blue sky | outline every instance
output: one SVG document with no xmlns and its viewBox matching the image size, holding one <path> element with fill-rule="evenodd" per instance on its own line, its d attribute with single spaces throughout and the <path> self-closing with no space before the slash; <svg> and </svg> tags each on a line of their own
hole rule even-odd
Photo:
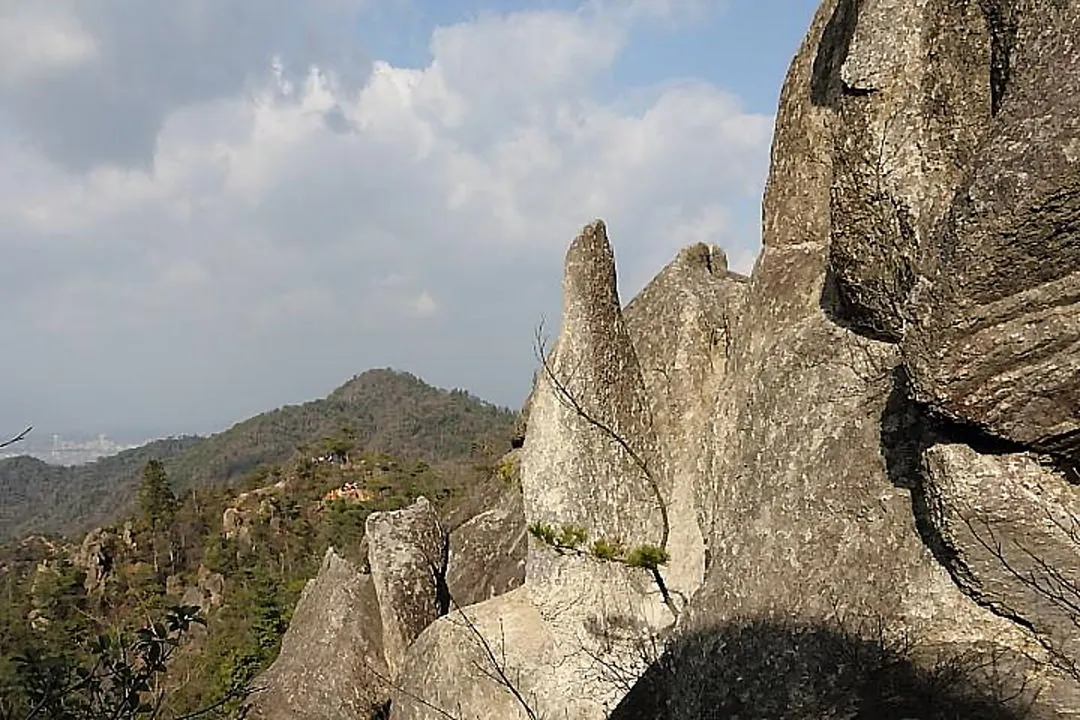
<svg viewBox="0 0 1080 720">
<path fill-rule="evenodd" d="M 783 77 L 819 3 L 815 0 L 703 0 L 683 18 L 634 31 L 627 50 L 619 58 L 606 82 L 622 88 L 668 82 L 680 78 L 700 78 L 737 94 L 751 111 L 773 113 Z M 416 0 L 394 3 L 379 13 L 376 22 L 360 21 L 357 32 L 371 56 L 417 67 L 430 61 L 429 40 L 434 27 L 462 22 L 479 16 L 540 9 L 578 10 L 581 4 L 566 0 L 545 0 L 537 3 L 526 0 Z"/>
<path fill-rule="evenodd" d="M 684 245 L 703 240 L 721 245 L 736 269 L 748 270 L 758 249 L 758 218 L 775 106 L 784 74 L 817 5 L 806 0 L 540 0 L 533 2 L 375 0 L 229 0 L 183 3 L 132 3 L 125 0 L 15 0 L 0 7 L 0 298 L 8 310 L 0 375 L 0 427 L 35 423 L 43 433 L 108 433 L 122 438 L 218 430 L 255 412 L 323 395 L 352 375 L 371 367 L 398 366 L 444 387 L 462 387 L 500 404 L 519 405 L 532 375 L 531 335 L 540 318 L 557 325 L 562 253 L 580 226 L 598 216 L 609 222 L 625 302 Z"/>
</svg>

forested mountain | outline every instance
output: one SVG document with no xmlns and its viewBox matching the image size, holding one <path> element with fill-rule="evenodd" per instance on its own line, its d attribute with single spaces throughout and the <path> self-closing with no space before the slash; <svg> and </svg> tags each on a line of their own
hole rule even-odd
<svg viewBox="0 0 1080 720">
<path fill-rule="evenodd" d="M 217 708 L 204 717 L 240 718 L 239 705 L 254 679 L 275 657 L 301 591 L 316 573 L 329 547 L 351 559 L 365 556 L 365 522 L 372 512 L 402 508 L 423 495 L 443 515 L 448 529 L 477 493 L 488 497 L 506 489 L 513 479 L 495 463 L 497 450 L 480 448 L 467 462 L 430 465 L 422 460 L 364 451 L 342 431 L 313 441 L 314 459 L 305 453 L 287 462 L 259 467 L 230 488 L 212 485 L 177 493 L 161 462 L 151 460 L 136 472 L 133 511 L 71 543 L 34 535 L 0 545 L 0 718 L 41 716 L 69 720 L 191 717 L 198 709 Z M 154 670 L 155 682 L 132 686 L 143 698 L 156 697 L 163 701 L 158 713 L 123 707 L 116 680 L 148 666 L 139 658 L 140 627 L 160 634 L 169 659 Z M 180 631 L 168 630 L 172 613 L 195 613 L 201 624 L 179 642 Z M 96 640 L 103 634 L 113 639 L 107 647 Z M 400 400 L 412 403 L 416 394 L 406 393 Z"/>
<path fill-rule="evenodd" d="M 74 535 L 113 520 L 131 507 L 140 472 L 149 459 L 161 460 L 178 490 L 234 481 L 260 466 L 287 461 L 301 448 L 344 431 L 363 451 L 420 459 L 432 465 L 465 460 L 479 447 L 507 445 L 516 413 L 482 401 L 463 391 L 437 389 L 409 374 L 381 368 L 356 376 L 325 398 L 260 414 L 210 437 L 182 437 L 157 441 L 83 466 L 57 467 L 26 456 L 0 461 L 0 540 L 29 532 Z"/>
</svg>

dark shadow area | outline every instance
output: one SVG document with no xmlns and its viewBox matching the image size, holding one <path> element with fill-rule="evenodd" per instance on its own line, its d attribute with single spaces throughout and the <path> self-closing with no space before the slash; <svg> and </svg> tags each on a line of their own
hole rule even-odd
<svg viewBox="0 0 1080 720">
<path fill-rule="evenodd" d="M 991 111 L 993 115 L 998 115 L 1008 86 L 1010 76 L 1013 50 L 1019 29 L 1015 16 L 1012 0 L 980 0 L 980 5 L 983 11 L 991 37 L 991 62 L 990 75 L 991 97 Z"/>
<path fill-rule="evenodd" d="M 1080 463 L 1080 429 L 1057 435 L 1045 441 L 1036 445 L 1036 449 L 1059 458 L 1059 469 L 1072 479 L 1072 482 L 1076 483 L 1077 472 L 1076 468 Z"/>
<path fill-rule="evenodd" d="M 898 487 L 913 488 L 919 485 L 921 457 L 923 451 L 935 444 L 965 444 L 981 454 L 995 455 L 1028 452 L 1032 449 L 1019 443 L 995 436 L 979 426 L 957 422 L 934 412 L 914 399 L 914 392 L 911 379 L 904 365 L 900 364 L 893 368 L 890 393 L 880 419 L 882 452 L 891 482 Z"/>
<path fill-rule="evenodd" d="M 703 720 L 796 720 L 826 718 L 844 718 L 866 720 L 955 720 L 974 718 L 985 720 L 1012 720 L 1028 716 L 1033 697 L 1018 681 L 1021 658 L 954 648 L 921 649 L 881 639 L 880 633 L 869 633 L 869 637 L 839 628 L 766 620 L 733 623 L 678 639 L 636 684 L 611 716 L 609 720 L 655 720 L 699 718 Z"/>
<path fill-rule="evenodd" d="M 935 441 L 934 421 L 926 410 L 911 399 L 910 378 L 902 364 L 893 369 L 891 389 L 880 418 L 881 451 L 889 480 L 894 486 L 909 490 L 911 494 L 912 510 L 917 529 L 923 542 L 942 566 L 952 571 L 957 567 L 955 550 L 943 540 L 935 525 L 931 521 L 923 480 L 922 455 Z"/>
<path fill-rule="evenodd" d="M 829 257 L 826 265 L 824 283 L 818 305 L 831 322 L 869 339 L 880 342 L 897 343 L 903 338 L 896 327 L 885 327 L 880 320 L 880 311 L 868 305 L 860 303 L 852 290 L 847 284 L 838 269 L 839 262 L 834 242 L 830 242 Z M 901 291 L 906 293 L 910 285 Z"/>
<path fill-rule="evenodd" d="M 835 106 L 844 90 L 841 75 L 841 68 L 848 55 L 858 20 L 860 0 L 839 0 L 833 14 L 825 28 L 812 66 L 811 89 L 811 102 L 817 106 Z"/>
<path fill-rule="evenodd" d="M 1023 452 L 1028 449 L 1016 443 L 995 437 L 974 426 L 960 424 L 934 414 L 926 407 L 914 401 L 910 377 L 902 364 L 893 369 L 891 391 L 879 421 L 882 455 L 890 482 L 895 486 L 909 490 L 916 527 L 924 544 L 942 566 L 946 568 L 961 588 L 969 586 L 971 578 L 966 577 L 967 569 L 959 562 L 956 549 L 946 542 L 933 522 L 924 480 L 923 453 L 935 444 L 958 443 L 965 444 L 982 454 L 1005 454 Z M 1021 619 L 1011 618 L 1023 624 Z"/>
</svg>

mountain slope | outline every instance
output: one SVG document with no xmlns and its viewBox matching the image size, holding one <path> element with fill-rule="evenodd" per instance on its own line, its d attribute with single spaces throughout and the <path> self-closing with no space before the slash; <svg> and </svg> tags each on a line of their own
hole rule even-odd
<svg viewBox="0 0 1080 720">
<path fill-rule="evenodd" d="M 410 374 L 380 368 L 356 376 L 323 399 L 285 407 L 249 418 L 222 432 L 205 438 L 191 437 L 162 440 L 78 467 L 56 467 L 26 456 L 0 461 L 0 540 L 27 532 L 75 534 L 114 519 L 130 505 L 142 466 L 152 457 L 163 461 L 175 487 L 182 489 L 234 480 L 262 465 L 287 460 L 301 447 L 350 428 L 358 445 L 368 451 L 417 458 L 433 464 L 464 460 L 480 445 L 507 446 L 516 413 L 488 404 L 460 390 L 448 391 L 432 387 Z"/>
</svg>

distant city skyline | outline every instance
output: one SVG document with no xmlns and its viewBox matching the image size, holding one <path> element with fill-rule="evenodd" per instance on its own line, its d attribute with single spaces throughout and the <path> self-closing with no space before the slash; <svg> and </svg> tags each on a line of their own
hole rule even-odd
<svg viewBox="0 0 1080 720">
<path fill-rule="evenodd" d="M 40 433 L 31 432 L 25 439 L 0 451 L 0 459 L 4 459 L 29 455 L 51 464 L 60 465 L 79 465 L 146 444 L 151 439 L 119 441 L 102 433 L 81 435 L 66 437 L 56 433 L 46 436 Z"/>
</svg>

